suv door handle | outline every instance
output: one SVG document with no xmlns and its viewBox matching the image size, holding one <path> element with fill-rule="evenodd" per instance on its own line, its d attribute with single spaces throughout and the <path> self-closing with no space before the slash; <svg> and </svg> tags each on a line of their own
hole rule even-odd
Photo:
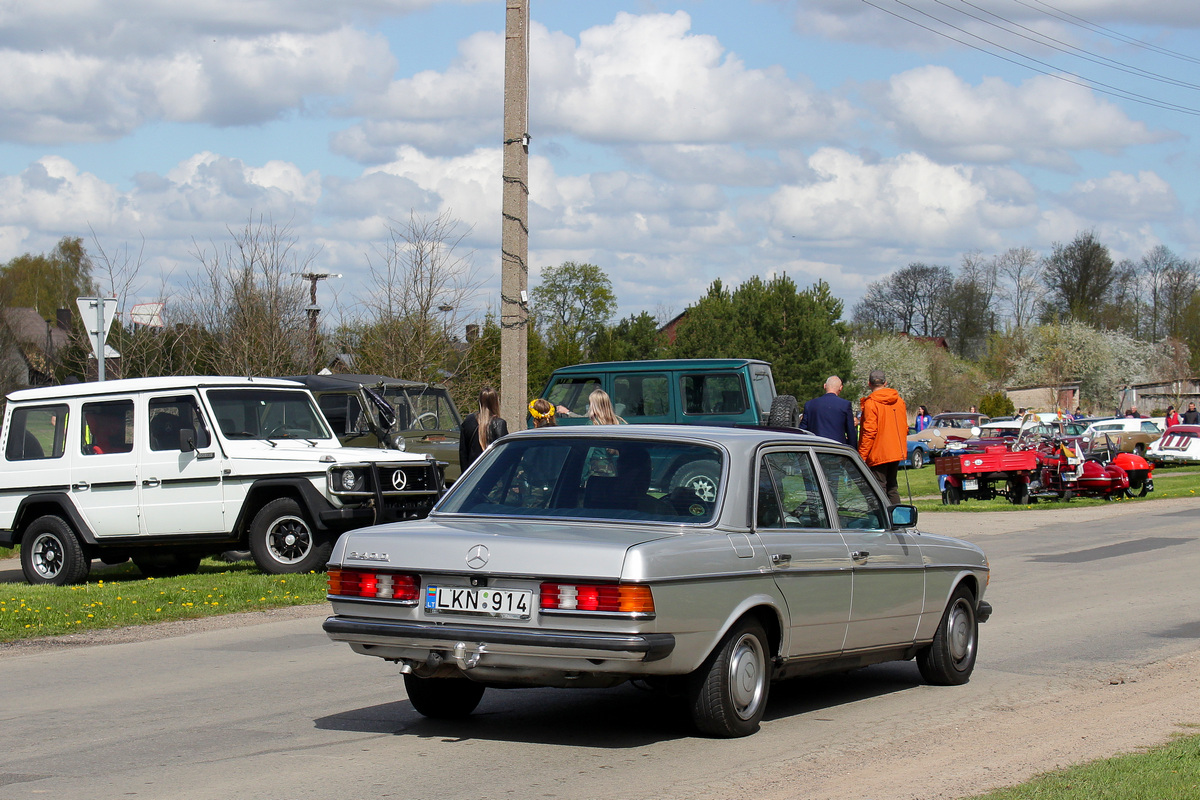
<svg viewBox="0 0 1200 800">
<path fill-rule="evenodd" d="M 158 487 L 161 483 L 160 479 L 155 478 L 151 478 L 142 481 L 142 487 Z"/>
<path fill-rule="evenodd" d="M 851 558 L 856 561 L 865 561 L 870 556 L 869 551 L 853 551 L 851 554 Z"/>
<path fill-rule="evenodd" d="M 196 460 L 209 460 L 215 458 L 215 451 L 209 452 L 204 452 L 196 451 Z"/>
<path fill-rule="evenodd" d="M 90 484 L 85 481 L 82 481 L 72 484 L 72 489 L 78 491 L 85 491 L 90 488 Z"/>
<path fill-rule="evenodd" d="M 785 566 L 791 563 L 791 554 L 771 554 L 771 563 L 776 566 Z"/>
</svg>

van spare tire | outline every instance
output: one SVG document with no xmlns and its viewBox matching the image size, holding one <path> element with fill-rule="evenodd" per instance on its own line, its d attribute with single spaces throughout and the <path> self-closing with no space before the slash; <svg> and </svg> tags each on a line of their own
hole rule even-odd
<svg viewBox="0 0 1200 800">
<path fill-rule="evenodd" d="M 798 428 L 800 420 L 799 406 L 795 397 L 790 395 L 778 395 L 773 399 L 768 421 L 770 427 Z"/>
</svg>

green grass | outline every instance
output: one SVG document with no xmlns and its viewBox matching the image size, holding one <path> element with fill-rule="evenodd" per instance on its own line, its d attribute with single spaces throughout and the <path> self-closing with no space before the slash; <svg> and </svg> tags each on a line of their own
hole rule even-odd
<svg viewBox="0 0 1200 800">
<path fill-rule="evenodd" d="M 1021 785 L 974 797 L 972 800 L 1194 800 L 1200 796 L 1200 736 L 1192 735 L 1145 752 L 1123 755 L 1041 775 Z"/>
<path fill-rule="evenodd" d="M 206 559 L 196 574 L 167 578 L 144 578 L 131 563 L 93 574 L 86 584 L 71 586 L 32 586 L 22 583 L 0 584 L 0 642 L 70 633 L 324 602 L 327 583 L 325 574 L 279 575 L 263 574 L 251 562 L 232 564 Z"/>
</svg>

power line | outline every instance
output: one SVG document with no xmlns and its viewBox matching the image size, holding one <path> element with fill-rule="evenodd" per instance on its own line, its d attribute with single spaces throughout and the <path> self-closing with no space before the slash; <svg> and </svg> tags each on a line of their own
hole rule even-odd
<svg viewBox="0 0 1200 800">
<path fill-rule="evenodd" d="M 1061 10 L 1041 0 L 1032 0 L 1038 5 L 1050 11 L 1038 9 L 1024 0 L 1012 0 L 1015 2 L 1032 10 L 1041 12 L 1065 22 L 1091 31 L 1118 41 L 1174 58 L 1200 64 L 1199 58 L 1158 46 L 1140 39 L 1133 38 L 1114 30 Z"/>
</svg>

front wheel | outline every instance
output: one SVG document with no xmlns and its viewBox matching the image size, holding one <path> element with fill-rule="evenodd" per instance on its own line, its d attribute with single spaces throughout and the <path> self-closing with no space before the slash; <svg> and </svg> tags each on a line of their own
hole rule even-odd
<svg viewBox="0 0 1200 800">
<path fill-rule="evenodd" d="M 270 501 L 255 515 L 250 532 L 250 549 L 256 563 L 264 572 L 275 574 L 287 574 L 304 573 L 324 568 L 332 550 L 332 542 L 325 538 L 321 538 L 314 531 L 297 502 L 288 496 Z"/>
<path fill-rule="evenodd" d="M 952 594 L 931 644 L 918 652 L 916 660 L 922 677 L 931 685 L 961 685 L 969 681 L 976 660 L 978 632 L 974 595 L 968 587 L 959 585 Z"/>
<path fill-rule="evenodd" d="M 1015 479 L 1008 482 L 1008 495 L 1012 504 L 1017 505 L 1028 505 L 1030 500 L 1029 485 L 1025 480 Z"/>
<path fill-rule="evenodd" d="M 915 448 L 912 452 L 909 458 L 909 467 L 913 469 L 919 469 L 923 467 L 926 462 L 924 452 L 921 448 Z"/>
<path fill-rule="evenodd" d="M 34 520 L 27 528 L 21 543 L 20 555 L 23 574 L 29 584 L 69 585 L 83 582 L 90 571 L 90 560 L 85 555 L 80 541 L 65 520 L 55 515 L 45 515 Z"/>
<path fill-rule="evenodd" d="M 729 631 L 715 650 L 691 678 L 689 693 L 692 720 L 699 730 L 708 735 L 725 738 L 746 736 L 758 730 L 766 705 L 769 690 L 770 662 L 766 636 L 761 625 L 754 619 L 744 619 Z"/>
<path fill-rule="evenodd" d="M 406 692 L 415 710 L 424 716 L 436 719 L 453 719 L 466 717 L 472 713 L 481 700 L 486 687 L 482 684 L 464 678 L 422 678 L 409 674 L 404 674 Z"/>
</svg>

